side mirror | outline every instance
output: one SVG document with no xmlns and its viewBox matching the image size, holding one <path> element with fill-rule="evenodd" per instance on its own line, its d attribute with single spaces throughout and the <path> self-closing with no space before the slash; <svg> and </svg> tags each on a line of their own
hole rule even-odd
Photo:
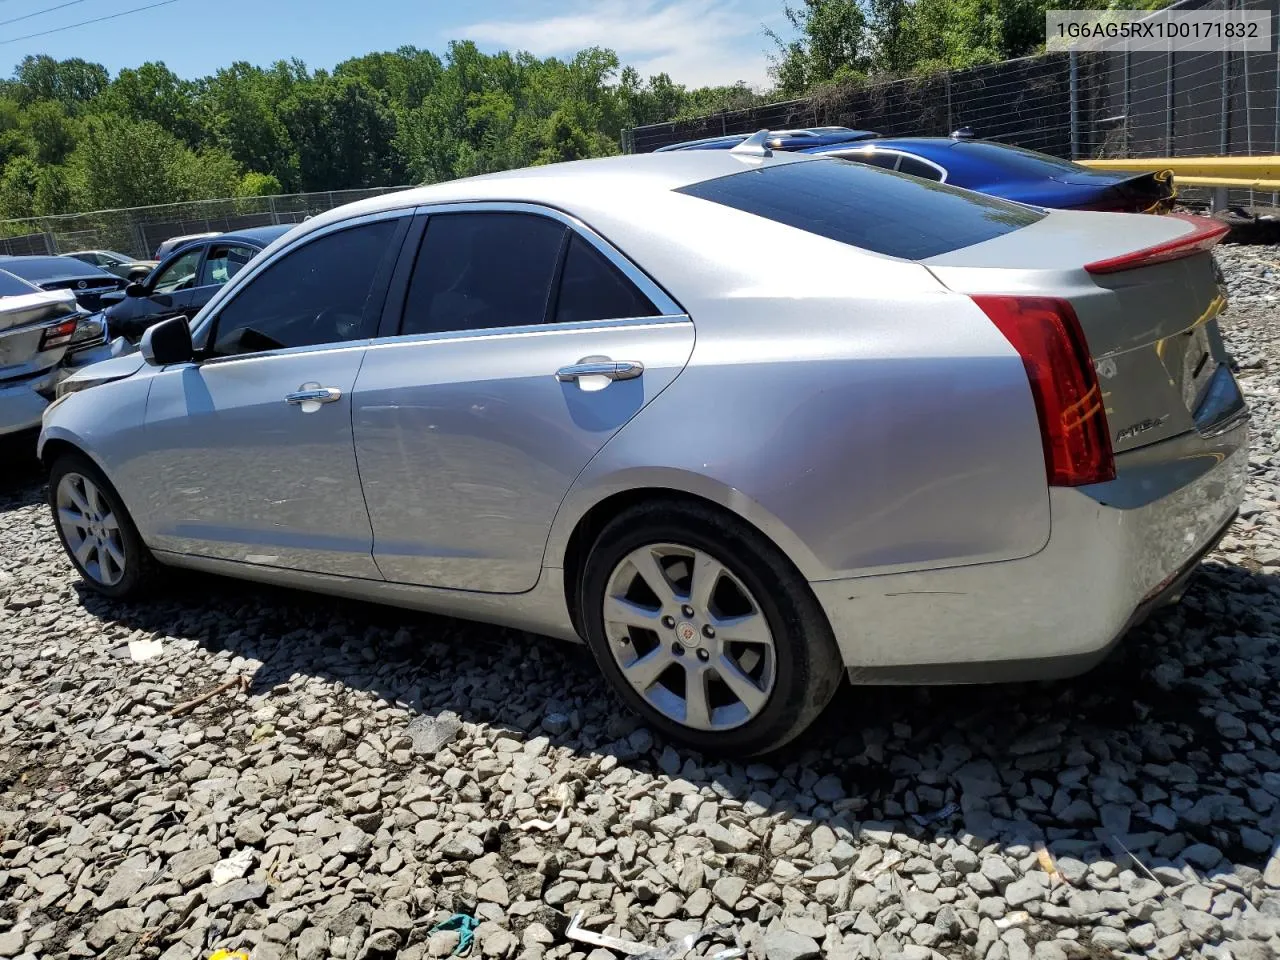
<svg viewBox="0 0 1280 960">
<path fill-rule="evenodd" d="M 159 366 L 189 362 L 194 359 L 194 351 L 188 319 L 184 316 L 176 316 L 153 325 L 145 331 L 141 339 L 139 349 L 145 361 L 149 364 Z"/>
<path fill-rule="evenodd" d="M 147 294 L 147 289 L 142 283 L 135 281 L 130 283 L 125 287 L 124 292 L 127 297 L 145 297 Z"/>
</svg>

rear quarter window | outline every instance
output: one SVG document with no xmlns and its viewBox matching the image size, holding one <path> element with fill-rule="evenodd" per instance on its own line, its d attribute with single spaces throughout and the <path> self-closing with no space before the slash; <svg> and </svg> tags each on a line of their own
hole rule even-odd
<svg viewBox="0 0 1280 960">
<path fill-rule="evenodd" d="M 1039 221 L 1045 214 L 1037 209 L 949 186 L 839 159 L 824 159 L 763 167 L 681 187 L 677 192 L 720 204 L 876 253 L 911 260 L 925 259 L 1005 235 Z"/>
</svg>

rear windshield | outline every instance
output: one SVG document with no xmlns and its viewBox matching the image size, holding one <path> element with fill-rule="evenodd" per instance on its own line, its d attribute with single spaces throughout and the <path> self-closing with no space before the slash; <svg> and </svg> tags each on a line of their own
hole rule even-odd
<svg viewBox="0 0 1280 960">
<path fill-rule="evenodd" d="M 0 297 L 21 296 L 39 292 L 38 288 L 27 282 L 0 269 Z"/>
<path fill-rule="evenodd" d="M 994 164 L 1016 176 L 1029 179 L 1055 177 L 1060 177 L 1066 174 L 1091 173 L 1090 168 L 1045 154 L 1006 144 L 976 141 L 958 141 L 951 149 L 958 153 Z"/>
<path fill-rule="evenodd" d="M 678 191 L 880 254 L 906 259 L 925 259 L 1001 236 L 1037 222 L 1045 215 L 1034 208 L 840 159 L 824 159 L 758 168 L 686 186 Z"/>
<path fill-rule="evenodd" d="M 94 266 L 75 259 L 63 257 L 48 257 L 24 256 L 0 260 L 0 268 L 28 280 L 39 283 L 73 277 L 82 277 L 88 279 L 113 276 Z"/>
</svg>

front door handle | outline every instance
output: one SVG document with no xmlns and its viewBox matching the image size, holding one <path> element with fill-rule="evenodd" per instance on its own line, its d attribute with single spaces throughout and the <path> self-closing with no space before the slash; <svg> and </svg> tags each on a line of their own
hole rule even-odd
<svg viewBox="0 0 1280 960">
<path fill-rule="evenodd" d="M 569 365 L 561 368 L 555 374 L 557 380 L 561 382 L 577 381 L 581 377 L 602 376 L 612 380 L 626 380 L 638 378 L 643 372 L 643 363 L 636 361 L 610 361 L 606 360 L 596 361 L 592 360 Z"/>
<path fill-rule="evenodd" d="M 341 398 L 342 394 L 338 388 L 330 387 L 314 387 L 297 391 L 286 395 L 285 399 L 288 404 L 301 404 L 314 403 L 319 404 L 335 402 Z"/>
</svg>

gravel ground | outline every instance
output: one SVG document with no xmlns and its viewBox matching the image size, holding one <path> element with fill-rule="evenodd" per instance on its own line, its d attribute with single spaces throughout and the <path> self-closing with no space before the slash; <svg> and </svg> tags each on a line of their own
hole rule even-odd
<svg viewBox="0 0 1280 960">
<path fill-rule="evenodd" d="M 1280 695 L 1280 485 L 1280 316 L 1271 305 L 1280 286 L 1280 250 L 1240 247 L 1222 256 L 1235 298 L 1225 327 L 1256 416 L 1251 500 L 1182 603 L 1140 627 L 1105 665 L 1077 681 L 986 688 L 846 690 L 808 736 L 774 764 L 728 764 L 668 746 L 619 708 L 583 650 L 509 631 L 206 578 L 180 578 L 166 598 L 149 605 L 110 604 L 84 593 L 56 545 L 35 467 L 8 453 L 0 461 L 0 780 L 0 957 L 205 959 L 216 949 L 246 949 L 254 960 L 449 956 L 459 935 L 432 927 L 458 911 L 478 920 L 474 956 L 608 960 L 612 953 L 566 938 L 567 919 L 581 910 L 584 928 L 656 945 L 722 922 L 732 926 L 694 949 L 712 954 L 741 937 L 751 958 L 960 957 L 1011 960 L 1114 956 L 1270 958 L 1280 946 Z M 174 707 L 216 689 L 212 699 L 174 715 Z"/>
</svg>

